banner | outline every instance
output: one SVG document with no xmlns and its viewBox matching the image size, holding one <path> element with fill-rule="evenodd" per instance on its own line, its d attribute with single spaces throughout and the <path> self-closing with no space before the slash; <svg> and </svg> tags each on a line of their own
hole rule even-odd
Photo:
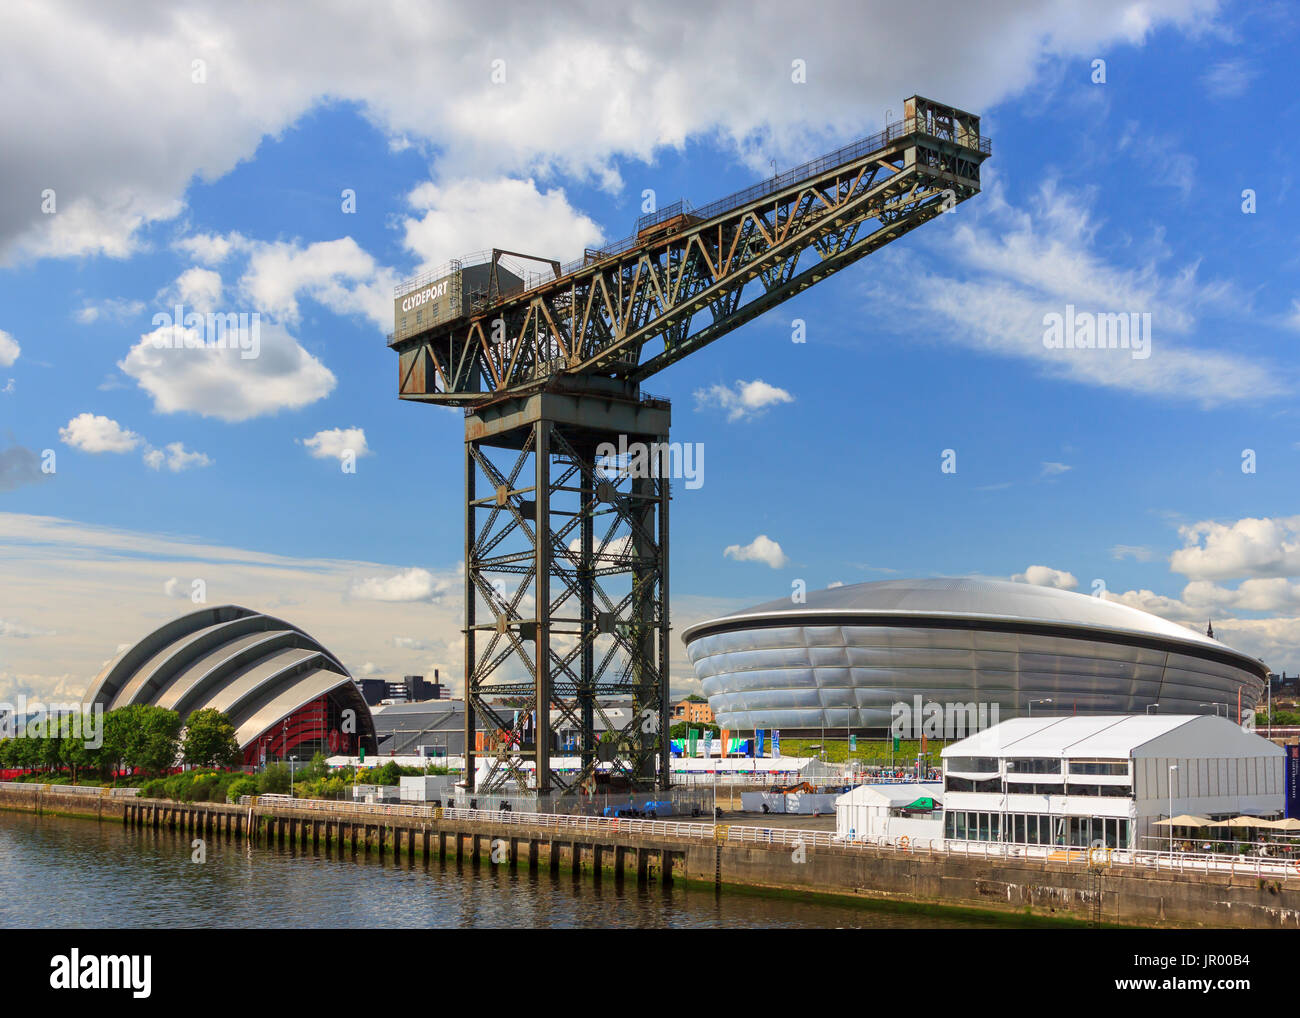
<svg viewBox="0 0 1300 1018">
<path fill-rule="evenodd" d="M 703 756 L 707 758 L 711 756 L 711 752 L 713 736 L 711 729 L 709 730 L 705 730 L 703 734 Z"/>
<path fill-rule="evenodd" d="M 697 743 L 699 736 L 699 730 L 694 728 L 688 728 L 688 756 L 692 757 L 696 756 Z"/>
<path fill-rule="evenodd" d="M 780 730 L 773 730 L 771 738 L 772 754 L 773 757 L 780 757 Z"/>
<path fill-rule="evenodd" d="M 755 757 L 763 757 L 763 751 L 765 730 L 756 730 L 754 741 L 754 751 L 752 755 Z"/>
<path fill-rule="evenodd" d="M 720 736 L 721 743 L 720 750 L 722 758 L 726 758 L 729 752 L 730 745 L 729 730 L 725 729 L 721 729 Z"/>
<path fill-rule="evenodd" d="M 1288 818 L 1300 815 L 1300 745 L 1293 744 L 1286 746 L 1285 766 L 1285 816 Z"/>
</svg>

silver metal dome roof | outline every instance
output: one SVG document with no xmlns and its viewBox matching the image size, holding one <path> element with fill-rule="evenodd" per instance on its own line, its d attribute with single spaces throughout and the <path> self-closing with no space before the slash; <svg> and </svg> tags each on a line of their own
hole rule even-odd
<svg viewBox="0 0 1300 1018">
<path fill-rule="evenodd" d="M 819 616 L 878 618 L 948 618 L 1075 628 L 1171 641 L 1238 657 L 1250 663 L 1257 672 L 1264 668 L 1261 662 L 1184 626 L 1131 606 L 1089 595 L 1027 583 L 983 578 L 944 577 L 870 582 L 809 592 L 804 603 L 794 603 L 788 598 L 771 601 L 735 614 L 695 624 L 684 631 L 682 639 L 688 643 L 709 631 L 747 621 L 772 623 L 781 620 L 810 625 Z"/>
</svg>

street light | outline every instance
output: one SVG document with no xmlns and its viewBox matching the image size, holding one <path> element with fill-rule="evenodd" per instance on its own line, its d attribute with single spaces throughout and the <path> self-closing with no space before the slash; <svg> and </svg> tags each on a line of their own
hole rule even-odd
<svg viewBox="0 0 1300 1018">
<path fill-rule="evenodd" d="M 1210 703 L 1203 703 L 1199 705 L 1200 707 L 1209 706 L 1214 707 L 1216 717 L 1219 716 L 1218 707 L 1223 705 L 1224 709 L 1224 717 L 1227 718 L 1227 709 L 1228 705 L 1226 703 L 1216 702 Z"/>
<path fill-rule="evenodd" d="M 1160 704 L 1156 703 L 1151 703 L 1146 708 L 1146 713 L 1151 714 L 1154 708 L 1158 708 Z"/>
<path fill-rule="evenodd" d="M 293 778 L 294 764 L 297 760 L 297 756 L 290 756 L 290 769 L 291 767 L 290 776 L 291 777 L 290 784 L 290 797 L 294 797 L 294 789 Z"/>
<path fill-rule="evenodd" d="M 1172 822 L 1173 816 L 1173 806 L 1172 808 L 1173 796 L 1174 772 L 1178 769 L 1177 765 L 1170 765 L 1169 770 L 1170 774 L 1169 783 L 1169 819 L 1170 821 L 1169 830 L 1170 852 L 1172 857 L 1173 849 L 1173 826 Z"/>
<path fill-rule="evenodd" d="M 1030 699 L 1027 701 L 1028 709 L 1028 717 L 1032 718 L 1032 707 L 1034 703 L 1042 703 L 1049 704 L 1053 702 L 1051 698 L 1044 699 Z"/>
</svg>

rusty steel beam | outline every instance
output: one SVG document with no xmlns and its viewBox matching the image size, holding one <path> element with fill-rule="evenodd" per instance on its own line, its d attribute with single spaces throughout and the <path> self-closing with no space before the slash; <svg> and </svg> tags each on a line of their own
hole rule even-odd
<svg viewBox="0 0 1300 1018">
<path fill-rule="evenodd" d="M 652 218 L 629 240 L 587 254 L 579 264 L 552 267 L 553 279 L 484 302 L 462 315 L 391 343 L 399 355 L 399 394 L 404 399 L 467 406 L 544 389 L 562 379 L 590 375 L 640 381 L 978 193 L 981 162 L 990 154 L 989 141 L 979 134 L 979 118 L 915 96 L 906 101 L 904 119 L 870 138 L 698 211 L 679 204 Z"/>
</svg>

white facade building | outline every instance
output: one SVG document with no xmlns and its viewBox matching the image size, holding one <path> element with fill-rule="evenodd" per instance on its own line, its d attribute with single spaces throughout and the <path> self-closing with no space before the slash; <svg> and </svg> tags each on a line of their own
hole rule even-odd
<svg viewBox="0 0 1300 1018">
<path fill-rule="evenodd" d="M 943 839 L 943 830 L 939 812 L 905 814 L 904 808 L 922 799 L 941 800 L 942 785 L 937 783 L 892 783 L 875 785 L 860 785 L 839 796 L 835 802 L 837 836 L 845 840 L 884 840 L 892 842 L 904 836 L 923 843 L 931 839 Z"/>
<path fill-rule="evenodd" d="M 1005 722 L 944 748 L 944 828 L 947 839 L 1083 847 L 1097 843 L 1120 848 L 1155 848 L 1169 829 L 1152 826 L 1158 820 L 1186 813 L 1217 819 L 1239 816 L 1279 817 L 1284 809 L 1284 750 L 1222 717 L 1202 715 L 1121 715 L 1023 718 Z"/>
</svg>

